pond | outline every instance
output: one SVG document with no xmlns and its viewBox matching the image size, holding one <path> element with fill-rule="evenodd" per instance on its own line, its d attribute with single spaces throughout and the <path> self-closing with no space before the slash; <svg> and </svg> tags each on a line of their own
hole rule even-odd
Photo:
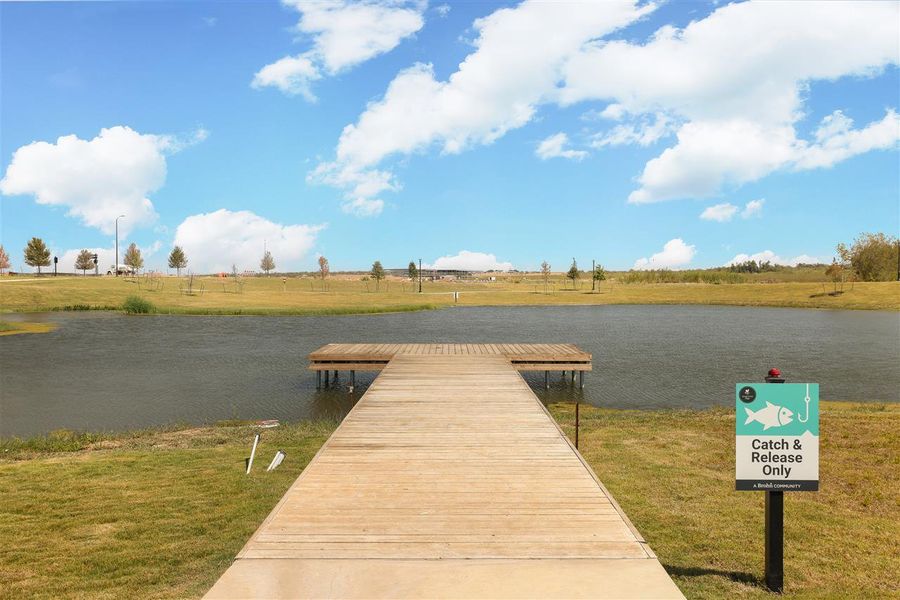
<svg viewBox="0 0 900 600">
<path fill-rule="evenodd" d="M 543 373 L 525 374 L 537 394 L 546 402 L 580 400 L 594 405 L 621 408 L 701 408 L 732 403 L 735 382 L 760 381 L 770 367 L 779 367 L 789 380 L 820 382 L 822 399 L 897 402 L 900 396 L 900 313 L 890 312 L 695 306 L 597 306 L 593 307 L 482 307 L 381 315 L 320 317 L 270 317 L 126 316 L 114 313 L 59 313 L 10 317 L 58 322 L 58 330 L 48 334 L 0 337 L 0 436 L 29 436 L 61 428 L 95 431 L 180 423 L 202 424 L 230 418 L 290 420 L 343 417 L 376 374 L 357 374 L 357 394 L 348 394 L 346 373 L 336 388 L 316 391 L 314 374 L 306 370 L 306 354 L 328 342 L 466 342 L 573 343 L 594 354 L 594 373 L 588 374 L 583 392 L 554 375 L 550 391 L 543 391 Z"/>
</svg>

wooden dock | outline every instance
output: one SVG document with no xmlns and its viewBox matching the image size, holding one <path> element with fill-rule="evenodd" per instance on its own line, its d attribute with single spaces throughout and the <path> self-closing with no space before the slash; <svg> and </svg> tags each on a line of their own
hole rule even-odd
<svg viewBox="0 0 900 600">
<path fill-rule="evenodd" d="M 682 598 L 679 591 L 632 524 L 556 424 L 503 351 L 459 353 L 388 351 L 392 355 L 374 382 L 241 551 L 234 562 L 208 593 L 207 598 L 599 598 Z"/>
</svg>

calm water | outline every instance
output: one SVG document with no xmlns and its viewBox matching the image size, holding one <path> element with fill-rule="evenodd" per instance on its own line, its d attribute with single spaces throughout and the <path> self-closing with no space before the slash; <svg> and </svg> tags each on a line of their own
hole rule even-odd
<svg viewBox="0 0 900 600">
<path fill-rule="evenodd" d="M 885 312 L 679 306 L 583 307 L 462 308 L 390 315 L 327 317 L 207 317 L 173 316 L 130 317 L 105 313 L 42 314 L 39 318 L 61 324 L 53 334 L 0 337 L 0 436 L 37 434 L 60 428 L 95 430 L 129 428 L 178 422 L 207 423 L 230 418 L 291 420 L 343 416 L 359 395 L 349 396 L 343 374 L 340 388 L 316 392 L 314 375 L 306 370 L 306 354 L 327 342 L 571 342 L 594 354 L 595 371 L 588 375 L 583 393 L 554 377 L 551 391 L 543 391 L 543 373 L 526 375 L 539 395 L 548 401 L 579 398 L 594 405 L 629 408 L 702 407 L 731 404 L 735 381 L 759 381 L 770 366 L 780 367 L 790 381 L 820 381 L 823 399 L 900 401 L 900 314 Z M 362 392 L 375 374 L 358 374 Z"/>
</svg>

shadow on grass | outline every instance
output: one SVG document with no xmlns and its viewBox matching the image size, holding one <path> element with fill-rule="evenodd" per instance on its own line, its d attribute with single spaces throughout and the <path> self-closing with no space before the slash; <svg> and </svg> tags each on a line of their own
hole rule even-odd
<svg viewBox="0 0 900 600">
<path fill-rule="evenodd" d="M 688 577 L 711 576 L 723 577 L 735 582 L 761 587 L 765 587 L 763 578 L 750 573 L 709 568 L 697 567 L 688 567 L 665 564 L 663 566 L 668 574 L 672 576 Z"/>
</svg>

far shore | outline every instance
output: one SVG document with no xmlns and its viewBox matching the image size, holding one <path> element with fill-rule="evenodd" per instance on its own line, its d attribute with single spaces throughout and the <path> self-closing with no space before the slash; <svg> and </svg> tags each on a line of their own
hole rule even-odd
<svg viewBox="0 0 900 600">
<path fill-rule="evenodd" d="M 786 276 L 743 280 L 739 283 L 626 283 L 614 277 L 600 282 L 580 280 L 573 283 L 558 275 L 545 284 L 537 274 L 482 275 L 472 280 L 423 281 L 421 294 L 416 281 L 393 276 L 376 284 L 351 275 L 338 275 L 325 281 L 309 275 L 234 278 L 224 277 L 194 277 L 191 283 L 185 277 L 127 278 L 80 276 L 0 277 L 0 313 L 100 310 L 161 314 L 214 315 L 256 315 L 301 316 L 371 314 L 428 310 L 456 306 L 715 305 L 900 311 L 900 282 L 859 282 L 840 285 L 822 281 L 819 273 L 797 272 Z"/>
</svg>

